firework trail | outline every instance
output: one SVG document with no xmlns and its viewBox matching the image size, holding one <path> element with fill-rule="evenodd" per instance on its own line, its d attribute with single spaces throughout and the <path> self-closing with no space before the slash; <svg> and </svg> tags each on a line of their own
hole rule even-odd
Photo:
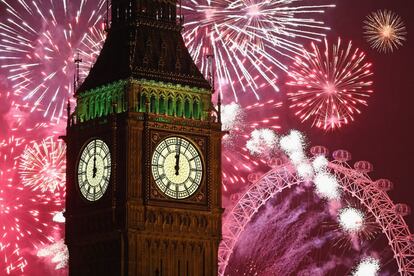
<svg viewBox="0 0 414 276">
<path fill-rule="evenodd" d="M 236 91 L 252 91 L 259 100 L 258 90 L 264 86 L 271 86 L 275 91 L 279 91 L 276 83 L 278 77 L 275 72 L 279 70 L 287 72 L 288 68 L 285 63 L 296 55 L 302 55 L 302 46 L 301 41 L 312 40 L 319 41 L 329 29 L 322 21 L 316 19 L 328 9 L 335 6 L 322 1 L 317 1 L 316 5 L 310 5 L 301 0 L 261 1 L 201 0 L 183 1 L 182 10 L 185 21 L 183 36 L 191 54 L 199 67 L 206 75 L 209 67 L 205 57 L 212 54 L 215 58 L 215 64 L 220 94 L 227 87 L 233 94 L 235 101 L 239 97 Z"/>
<path fill-rule="evenodd" d="M 247 226 L 239 238 L 224 275 L 256 275 L 260 276 L 277 275 L 349 275 L 352 267 L 367 255 L 375 255 L 388 264 L 382 270 L 382 275 L 389 275 L 389 271 L 395 271 L 396 263 L 392 263 L 393 255 L 392 250 L 388 247 L 385 236 L 377 235 L 374 239 L 366 240 L 361 240 L 359 247 L 344 246 L 336 241 L 345 239 L 348 243 L 352 242 L 345 236 L 349 235 L 343 231 L 338 231 L 339 226 L 337 221 L 340 211 L 331 211 L 326 201 L 315 194 L 311 185 L 306 183 L 294 189 L 286 190 L 267 202 L 265 206 L 260 209 Z M 337 227 L 328 227 L 335 224 Z"/>
<path fill-rule="evenodd" d="M 19 182 L 19 178 L 16 172 L 17 162 L 18 156 L 26 142 L 24 138 L 17 138 L 12 135 L 9 139 L 0 141 L 0 229 L 2 229 L 2 234 L 0 237 L 0 263 L 1 273 L 11 274 L 16 271 L 24 272 L 29 264 L 29 260 L 33 255 L 29 252 L 36 251 L 39 246 L 55 241 L 54 237 L 60 235 L 61 229 L 52 220 L 54 214 L 57 210 L 61 210 L 63 206 L 61 199 L 39 193 L 28 191 Z"/>
<path fill-rule="evenodd" d="M 255 103 L 244 107 L 237 103 L 232 103 L 222 106 L 222 114 L 223 130 L 227 132 L 223 138 L 222 165 L 223 187 L 226 192 L 230 186 L 238 185 L 240 187 L 232 187 L 237 189 L 240 188 L 248 183 L 247 177 L 250 173 L 262 171 L 263 167 L 267 168 L 269 154 L 252 156 L 249 150 L 246 146 L 251 137 L 252 132 L 259 129 L 267 129 L 270 131 L 276 131 L 281 128 L 279 120 L 279 116 L 276 115 L 282 104 L 273 100 L 268 100 Z M 270 115 L 269 112 L 264 112 L 271 110 Z"/>
<path fill-rule="evenodd" d="M 32 107 L 32 111 L 38 109 L 42 110 L 43 116 L 56 121 L 65 115 L 64 109 L 66 100 L 72 96 L 75 71 L 74 59 L 82 60 L 80 64 L 80 76 L 82 80 L 86 76 L 100 51 L 105 38 L 104 25 L 106 10 L 105 1 L 78 0 L 70 1 L 66 0 L 56 1 L 39 0 L 35 1 L 20 0 L 16 1 L 0 0 L 0 7 L 8 13 L 0 20 L 0 59 L 2 64 L 0 69 L 6 74 L 14 94 L 29 102 Z"/>
<path fill-rule="evenodd" d="M 311 119 L 312 125 L 325 130 L 333 130 L 350 123 L 355 120 L 355 115 L 361 113 L 360 106 L 368 106 L 367 99 L 373 92 L 371 89 L 373 83 L 371 79 L 372 75 L 371 68 L 372 64 L 366 61 L 365 55 L 361 50 L 353 48 L 352 43 L 344 44 L 339 38 L 337 43 L 332 45 L 325 39 L 324 49 L 319 48 L 313 42 L 311 51 L 304 51 L 304 57 L 296 57 L 289 74 L 292 79 L 287 84 L 293 87 L 294 91 L 287 94 L 291 103 L 290 107 L 295 111 L 295 115 L 303 122 Z"/>
<path fill-rule="evenodd" d="M 380 269 L 380 263 L 377 259 L 369 257 L 370 258 L 366 258 L 362 261 L 361 261 L 352 275 L 355 276 L 377 276 Z"/>
<path fill-rule="evenodd" d="M 60 128 L 53 124 L 34 122 L 30 115 L 30 107 L 21 104 L 18 97 L 1 90 L 0 95 L 0 130 L 0 227 L 1 231 L 0 240 L 0 275 L 9 274 L 29 273 L 33 270 L 30 263 L 36 260 L 35 253 L 40 246 L 54 242 L 56 238 L 61 238 L 62 228 L 52 221 L 53 216 L 63 209 L 64 204 L 61 198 L 51 194 L 47 195 L 38 191 L 31 191 L 22 184 L 18 172 L 18 166 L 21 154 L 28 145 L 48 133 L 50 135 L 60 132 Z M 36 267 L 36 271 L 42 270 Z"/>
<path fill-rule="evenodd" d="M 66 146 L 63 141 L 54 141 L 52 137 L 48 137 L 39 143 L 33 143 L 26 147 L 20 158 L 19 167 L 19 172 L 23 186 L 29 186 L 34 190 L 40 189 L 42 193 L 49 191 L 53 193 L 56 191 L 65 190 L 66 179 L 65 175 L 66 171 Z M 62 199 L 65 197 L 62 194 Z"/>
<path fill-rule="evenodd" d="M 55 270 L 60 270 L 66 268 L 67 266 L 69 256 L 68 249 L 64 242 L 64 240 L 60 240 L 60 241 L 44 247 L 39 250 L 37 254 L 38 257 L 44 258 L 48 258 L 50 259 L 50 263 L 55 264 Z"/>
<path fill-rule="evenodd" d="M 385 10 L 379 10 L 374 12 L 367 16 L 366 20 L 364 22 L 364 34 L 367 40 L 373 49 L 375 49 L 382 53 L 392 52 L 400 47 L 406 39 L 407 32 L 403 21 L 400 16 L 391 11 Z"/>
</svg>

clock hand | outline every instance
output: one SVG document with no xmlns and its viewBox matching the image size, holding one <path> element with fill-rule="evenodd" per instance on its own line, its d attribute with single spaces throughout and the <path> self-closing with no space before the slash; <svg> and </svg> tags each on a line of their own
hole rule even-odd
<svg viewBox="0 0 414 276">
<path fill-rule="evenodd" d="M 94 145 L 94 163 L 93 172 L 93 176 L 91 177 L 95 178 L 96 176 L 97 171 L 96 164 L 96 139 Z"/>
<path fill-rule="evenodd" d="M 181 143 L 181 139 L 179 138 L 178 148 L 177 146 L 176 149 L 176 154 L 175 156 L 176 160 L 175 171 L 176 169 L 175 175 L 179 175 L 179 165 L 180 153 Z"/>
</svg>

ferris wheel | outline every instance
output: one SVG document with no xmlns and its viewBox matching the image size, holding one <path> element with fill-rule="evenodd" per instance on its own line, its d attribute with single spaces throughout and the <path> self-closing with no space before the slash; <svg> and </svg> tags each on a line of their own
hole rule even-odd
<svg viewBox="0 0 414 276">
<path fill-rule="evenodd" d="M 372 180 L 367 174 L 373 170 L 373 166 L 367 161 L 359 161 L 350 166 L 351 154 L 344 150 L 338 150 L 332 153 L 333 159 L 327 163 L 327 171 L 334 176 L 340 185 L 341 191 L 356 200 L 368 211 L 386 238 L 393 253 L 393 257 L 398 265 L 398 273 L 405 276 L 414 275 L 414 237 L 411 233 L 403 217 L 410 213 L 410 207 L 405 204 L 394 204 L 387 194 L 393 187 L 393 183 L 386 179 Z M 270 171 L 263 175 L 253 174 L 249 175 L 249 180 L 252 184 L 245 192 L 233 195 L 234 206 L 225 214 L 223 221 L 223 238 L 219 250 L 219 275 L 225 275 L 227 265 L 242 234 L 255 214 L 271 199 L 285 190 L 303 184 L 304 180 L 298 174 L 293 164 L 284 158 L 274 158 L 269 161 Z M 321 155 L 327 156 L 328 151 L 324 146 L 314 146 L 310 151 L 314 158 Z"/>
</svg>

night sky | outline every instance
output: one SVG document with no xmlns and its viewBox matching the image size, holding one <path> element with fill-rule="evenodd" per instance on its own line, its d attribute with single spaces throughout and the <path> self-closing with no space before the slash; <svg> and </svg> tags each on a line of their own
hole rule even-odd
<svg viewBox="0 0 414 276">
<path fill-rule="evenodd" d="M 336 42 L 339 36 L 346 43 L 352 39 L 353 46 L 362 49 L 367 55 L 367 59 L 373 63 L 374 92 L 368 100 L 368 107 L 362 106 L 362 114 L 357 115 L 354 122 L 339 129 L 327 132 L 310 126 L 310 122 L 301 123 L 289 108 L 286 93 L 293 89 L 283 84 L 287 82 L 286 73 L 279 72 L 280 80 L 278 84 L 282 92 L 276 93 L 268 87 L 259 93 L 265 99 L 272 99 L 285 102 L 284 107 L 278 110 L 283 133 L 292 128 L 305 132 L 308 146 L 323 145 L 329 148 L 331 152 L 338 149 L 346 149 L 352 153 L 352 165 L 355 161 L 364 160 L 370 161 L 374 165 L 374 170 L 370 175 L 373 179 L 386 178 L 391 180 L 395 185 L 394 190 L 389 193 L 395 203 L 406 203 L 414 209 L 414 154 L 412 133 L 414 133 L 414 72 L 413 68 L 414 58 L 412 51 L 414 47 L 414 0 L 327 0 L 326 3 L 335 3 L 336 7 L 330 9 L 320 17 L 332 29 L 328 33 L 329 42 Z M 399 15 L 405 23 L 408 34 L 403 46 L 392 53 L 384 54 L 370 48 L 363 35 L 363 21 L 368 14 L 381 9 L 387 9 L 393 11 Z M 7 113 L 10 107 L 6 105 L 0 105 L 0 139 L 8 135 L 4 130 L 7 123 L 3 115 Z M 240 97 L 242 107 L 251 104 L 252 93 Z M 4 76 L 0 75 L 0 97 L 4 97 L 5 85 Z M 414 214 L 405 219 L 414 232 Z M 307 0 L 308 5 L 317 1 Z M 0 16 L 4 15 L 5 10 L 0 10 Z M 263 114 L 270 114 L 265 109 Z M 226 103 L 232 100 L 224 99 Z M 306 41 L 305 46 L 310 46 Z"/>
<path fill-rule="evenodd" d="M 359 115 L 354 123 L 334 133 L 323 133 L 318 130 L 309 130 L 300 125 L 296 127 L 306 131 L 314 144 L 326 145 L 332 150 L 340 148 L 347 149 L 353 154 L 353 160 L 367 160 L 372 162 L 374 166 L 373 178 L 387 178 L 394 182 L 395 188 L 390 194 L 394 202 L 408 203 L 414 209 L 414 185 L 413 176 L 414 154 L 413 142 L 414 112 L 414 72 L 413 68 L 414 60 L 413 50 L 414 46 L 413 34 L 414 26 L 414 2 L 410 0 L 341 0 L 335 1 L 338 6 L 329 13 L 328 25 L 332 28 L 329 36 L 335 38 L 339 36 L 347 40 L 351 39 L 355 46 L 362 48 L 373 63 L 374 79 L 374 93 L 369 100 L 369 106 L 363 109 L 363 113 Z M 406 25 L 408 33 L 407 40 L 403 47 L 391 54 L 380 54 L 370 48 L 362 34 L 362 23 L 366 15 L 378 9 L 390 9 L 401 16 Z M 414 225 L 413 215 L 408 220 L 412 230 Z"/>
<path fill-rule="evenodd" d="M 370 175 L 373 179 L 388 178 L 394 183 L 395 187 L 389 194 L 395 203 L 407 203 L 414 209 L 414 185 L 413 176 L 414 154 L 412 133 L 414 125 L 414 72 L 413 68 L 414 56 L 412 52 L 414 48 L 413 32 L 414 26 L 414 2 L 410 0 L 339 0 L 330 2 L 336 3 L 336 8 L 329 9 L 323 18 L 331 29 L 328 35 L 328 40 L 335 43 L 339 35 L 344 42 L 352 40 L 353 46 L 362 49 L 367 55 L 367 60 L 373 62 L 374 84 L 374 92 L 368 100 L 368 107 L 361 107 L 362 113 L 355 117 L 356 121 L 337 130 L 325 132 L 319 129 L 310 127 L 311 122 L 300 123 L 288 106 L 285 94 L 290 88 L 282 84 L 286 82 L 282 74 L 280 83 L 281 93 L 275 98 L 285 102 L 284 109 L 281 115 L 281 122 L 284 130 L 292 128 L 298 129 L 306 133 L 308 146 L 323 145 L 329 148 L 331 153 L 337 149 L 346 149 L 352 153 L 352 159 L 351 164 L 356 161 L 365 160 L 370 161 L 374 166 L 374 170 Z M 368 14 L 379 9 L 387 9 L 395 12 L 402 17 L 408 31 L 407 40 L 402 47 L 392 53 L 384 54 L 372 49 L 363 36 L 363 21 Z M 414 229 L 414 215 L 406 219 L 412 230 Z M 266 98 L 276 97 L 272 91 L 266 91 Z"/>
</svg>

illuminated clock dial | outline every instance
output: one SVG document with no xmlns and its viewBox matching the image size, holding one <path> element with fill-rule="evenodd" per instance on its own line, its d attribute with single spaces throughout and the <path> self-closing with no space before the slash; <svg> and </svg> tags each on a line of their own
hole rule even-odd
<svg viewBox="0 0 414 276">
<path fill-rule="evenodd" d="M 201 184 L 203 173 L 202 159 L 195 145 L 194 145 L 188 140 L 174 135 L 163 140 L 158 144 L 153 153 L 151 166 L 152 168 L 152 174 L 156 184 L 162 193 L 171 198 L 176 199 L 184 199 L 189 197 L 195 193 Z"/>
<path fill-rule="evenodd" d="M 84 198 L 90 201 L 95 201 L 101 198 L 105 193 L 108 187 L 111 173 L 111 156 L 109 148 L 105 142 L 98 139 L 96 139 L 89 142 L 84 148 L 81 154 L 78 164 L 78 181 L 79 189 Z"/>
</svg>

